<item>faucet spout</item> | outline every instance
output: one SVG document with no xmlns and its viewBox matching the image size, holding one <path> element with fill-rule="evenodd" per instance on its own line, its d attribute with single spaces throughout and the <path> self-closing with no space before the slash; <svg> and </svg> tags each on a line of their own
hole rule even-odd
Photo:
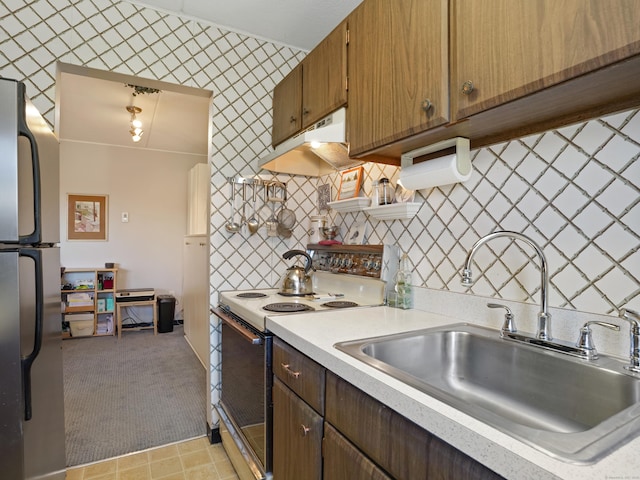
<svg viewBox="0 0 640 480">
<path fill-rule="evenodd" d="M 487 242 L 496 238 L 505 237 L 520 240 L 531 246 L 535 251 L 539 259 L 541 276 L 540 299 L 540 305 L 541 309 L 538 315 L 538 326 L 536 334 L 537 338 L 543 340 L 552 340 L 551 334 L 550 323 L 551 315 L 548 310 L 548 285 L 549 281 L 548 276 L 547 260 L 542 250 L 532 239 L 525 235 L 517 232 L 509 231 L 495 231 L 483 237 L 476 242 L 468 253 L 463 268 L 461 285 L 469 287 L 473 284 L 471 265 L 473 257 L 479 248 Z"/>
</svg>

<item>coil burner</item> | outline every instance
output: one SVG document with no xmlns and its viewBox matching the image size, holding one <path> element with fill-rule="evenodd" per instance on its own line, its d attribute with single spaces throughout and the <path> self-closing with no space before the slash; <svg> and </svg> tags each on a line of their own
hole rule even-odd
<svg viewBox="0 0 640 480">
<path fill-rule="evenodd" d="M 329 302 L 323 303 L 322 306 L 332 308 L 348 308 L 360 306 L 356 302 L 348 301 L 331 301 Z"/>
<path fill-rule="evenodd" d="M 283 302 L 279 303 L 275 303 L 266 305 L 262 307 L 265 310 L 274 312 L 285 313 L 298 312 L 316 310 L 312 307 L 304 304 L 291 302 Z"/>
<path fill-rule="evenodd" d="M 267 294 L 259 292 L 244 292 L 236 295 L 236 297 L 243 298 L 262 298 L 267 296 Z"/>
</svg>

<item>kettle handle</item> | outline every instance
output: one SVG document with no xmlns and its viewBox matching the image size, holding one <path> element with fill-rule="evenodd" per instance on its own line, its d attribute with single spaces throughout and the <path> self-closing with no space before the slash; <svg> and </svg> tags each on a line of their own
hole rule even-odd
<svg viewBox="0 0 640 480">
<path fill-rule="evenodd" d="M 284 259 L 288 260 L 295 256 L 300 255 L 305 256 L 306 258 L 306 263 L 304 267 L 306 273 L 311 269 L 312 265 L 312 260 L 310 256 L 307 252 L 300 250 L 291 250 L 284 253 L 283 256 Z"/>
</svg>

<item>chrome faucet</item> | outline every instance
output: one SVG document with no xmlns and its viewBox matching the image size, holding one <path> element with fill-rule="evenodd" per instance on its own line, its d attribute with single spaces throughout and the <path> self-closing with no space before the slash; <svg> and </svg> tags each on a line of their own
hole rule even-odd
<svg viewBox="0 0 640 480">
<path fill-rule="evenodd" d="M 547 260 L 541 248 L 531 239 L 523 234 L 511 231 L 495 231 L 483 237 L 473 245 L 466 258 L 463 271 L 462 285 L 469 287 L 473 285 L 471 266 L 472 259 L 479 247 L 491 240 L 495 238 L 504 237 L 521 240 L 528 244 L 534 249 L 538 256 L 540 261 L 541 281 L 540 301 L 541 305 L 541 310 L 538 315 L 538 328 L 536 333 L 536 337 L 541 340 L 551 340 L 550 321 L 551 315 L 548 311 L 548 277 Z"/>
<path fill-rule="evenodd" d="M 630 363 L 624 368 L 635 373 L 640 373 L 640 314 L 636 311 L 628 309 L 621 309 L 619 312 L 619 317 L 631 324 L 630 335 Z"/>
</svg>

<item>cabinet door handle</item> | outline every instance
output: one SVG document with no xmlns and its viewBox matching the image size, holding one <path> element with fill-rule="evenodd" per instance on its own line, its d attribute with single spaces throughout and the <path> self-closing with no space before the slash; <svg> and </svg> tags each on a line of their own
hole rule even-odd
<svg viewBox="0 0 640 480">
<path fill-rule="evenodd" d="M 295 123 L 297 119 L 295 116 L 291 116 L 290 119 L 290 123 Z"/>
<path fill-rule="evenodd" d="M 301 436 L 307 436 L 310 430 L 311 429 L 303 424 L 301 424 Z"/>
<path fill-rule="evenodd" d="M 470 95 L 475 89 L 475 88 L 472 81 L 468 80 L 463 83 L 461 91 L 464 95 Z"/>
<path fill-rule="evenodd" d="M 281 363 L 281 365 L 290 377 L 297 378 L 300 376 L 300 372 L 297 372 L 290 369 L 290 365 L 289 364 Z"/>
<path fill-rule="evenodd" d="M 309 114 L 310 112 L 307 108 L 303 108 L 303 112 L 302 112 L 305 116 Z"/>
</svg>

